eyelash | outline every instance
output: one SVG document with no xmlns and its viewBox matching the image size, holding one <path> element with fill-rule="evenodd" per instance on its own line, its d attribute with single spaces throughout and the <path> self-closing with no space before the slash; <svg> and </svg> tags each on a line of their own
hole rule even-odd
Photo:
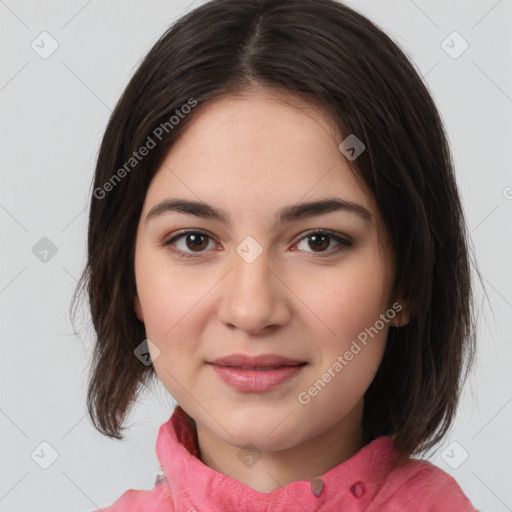
<svg viewBox="0 0 512 512">
<path fill-rule="evenodd" d="M 348 248 L 354 246 L 352 242 L 337 235 L 336 233 L 324 230 L 313 230 L 306 233 L 297 243 L 299 243 L 310 236 L 319 234 L 322 235 L 326 235 L 340 244 L 339 247 L 326 253 L 321 252 L 312 254 L 318 255 L 320 257 L 327 257 L 332 256 Z M 163 241 L 161 245 L 165 247 L 168 247 L 181 258 L 197 258 L 201 256 L 203 251 L 196 253 L 188 253 L 184 251 L 174 249 L 170 246 L 178 240 L 190 234 L 194 234 L 201 235 L 213 240 L 211 236 L 205 232 L 198 230 L 186 230 L 181 232 L 169 239 Z"/>
</svg>

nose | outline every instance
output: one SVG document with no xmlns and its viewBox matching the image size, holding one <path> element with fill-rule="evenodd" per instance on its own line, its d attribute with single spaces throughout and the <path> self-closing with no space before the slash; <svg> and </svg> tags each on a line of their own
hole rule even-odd
<svg viewBox="0 0 512 512">
<path fill-rule="evenodd" d="M 233 255 L 233 267 L 221 282 L 219 291 L 220 295 L 219 318 L 224 324 L 232 329 L 237 328 L 252 334 L 260 334 L 270 329 L 288 323 L 290 316 L 290 291 L 285 282 L 284 276 L 280 275 L 278 270 L 273 269 L 268 257 L 268 251 L 264 250 L 254 258 L 248 257 L 242 252 Z"/>
</svg>

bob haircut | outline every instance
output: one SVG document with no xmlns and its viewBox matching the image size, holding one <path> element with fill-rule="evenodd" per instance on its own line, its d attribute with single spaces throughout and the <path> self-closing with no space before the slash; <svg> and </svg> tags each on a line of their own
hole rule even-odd
<svg viewBox="0 0 512 512">
<path fill-rule="evenodd" d="M 401 462 L 440 443 L 453 422 L 462 386 L 474 361 L 475 329 L 469 239 L 445 130 L 431 95 L 405 53 L 385 33 L 364 16 L 335 0 L 212 0 L 196 8 L 175 22 L 152 47 L 130 80 L 110 118 L 99 149 L 90 204 L 88 235 L 88 258 L 73 297 L 72 308 L 80 292 L 86 289 L 96 336 L 87 397 L 88 412 L 96 429 L 108 437 L 123 439 L 122 424 L 142 388 L 156 376 L 152 365 L 143 365 L 133 352 L 146 339 L 144 324 L 135 316 L 133 300 L 135 294 L 134 255 L 136 231 L 148 186 L 174 141 L 207 102 L 262 86 L 297 96 L 320 108 L 345 137 L 354 133 L 366 146 L 357 161 L 347 162 L 374 196 L 393 249 L 397 269 L 393 292 L 410 308 L 411 317 L 406 327 L 390 327 L 382 363 L 364 397 L 363 430 L 366 443 L 381 435 L 392 436 Z M 150 135 L 156 144 L 130 173 L 120 171 L 138 150 L 148 143 Z M 188 115 L 184 105 L 199 105 Z M 179 123 L 168 122 L 173 115 Z"/>
</svg>

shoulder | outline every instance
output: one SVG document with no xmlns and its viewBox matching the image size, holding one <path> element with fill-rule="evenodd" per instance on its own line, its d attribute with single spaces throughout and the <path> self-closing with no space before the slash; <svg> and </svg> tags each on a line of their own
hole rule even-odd
<svg viewBox="0 0 512 512">
<path fill-rule="evenodd" d="M 392 470 L 374 500 L 368 512 L 373 511 L 385 512 L 399 510 L 406 512 L 436 512 L 440 510 L 444 512 L 478 512 L 464 493 L 453 477 L 428 461 L 412 460 L 405 465 Z"/>
<path fill-rule="evenodd" d="M 152 490 L 138 490 L 130 489 L 124 492 L 112 505 L 95 510 L 94 512 L 139 512 L 142 510 L 149 512 L 174 512 L 174 507 L 170 487 L 164 482 L 157 484 Z"/>
</svg>

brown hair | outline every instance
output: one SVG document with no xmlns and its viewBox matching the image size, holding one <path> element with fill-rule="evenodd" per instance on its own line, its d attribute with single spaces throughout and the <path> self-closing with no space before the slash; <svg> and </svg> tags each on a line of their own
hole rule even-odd
<svg viewBox="0 0 512 512">
<path fill-rule="evenodd" d="M 394 291 L 413 312 L 409 324 L 399 328 L 390 327 L 386 349 L 380 368 L 365 395 L 363 426 L 366 442 L 384 434 L 392 437 L 402 459 L 432 447 L 443 439 L 455 416 L 460 390 L 474 359 L 475 335 L 469 240 L 445 132 L 435 104 L 417 71 L 392 39 L 365 17 L 335 0 L 212 0 L 191 11 L 171 26 L 149 51 L 128 84 L 108 122 L 99 150 L 90 205 L 87 263 L 73 297 L 73 305 L 80 290 L 87 290 L 96 339 L 87 398 L 88 411 L 95 427 L 109 437 L 121 439 L 122 424 L 141 388 L 155 375 L 152 365 L 145 366 L 134 355 L 135 348 L 146 338 L 144 326 L 135 315 L 132 302 L 135 293 L 134 254 L 136 230 L 149 183 L 173 143 L 195 115 L 183 116 L 182 106 L 197 101 L 197 111 L 214 98 L 243 91 L 255 84 L 285 91 L 321 104 L 344 135 L 355 134 L 367 148 L 354 163 L 355 169 L 374 196 L 391 241 L 397 269 Z M 111 179 L 158 128 L 165 125 L 157 145 L 115 184 Z M 180 122 L 170 127 L 169 118 L 181 112 Z"/>
</svg>

